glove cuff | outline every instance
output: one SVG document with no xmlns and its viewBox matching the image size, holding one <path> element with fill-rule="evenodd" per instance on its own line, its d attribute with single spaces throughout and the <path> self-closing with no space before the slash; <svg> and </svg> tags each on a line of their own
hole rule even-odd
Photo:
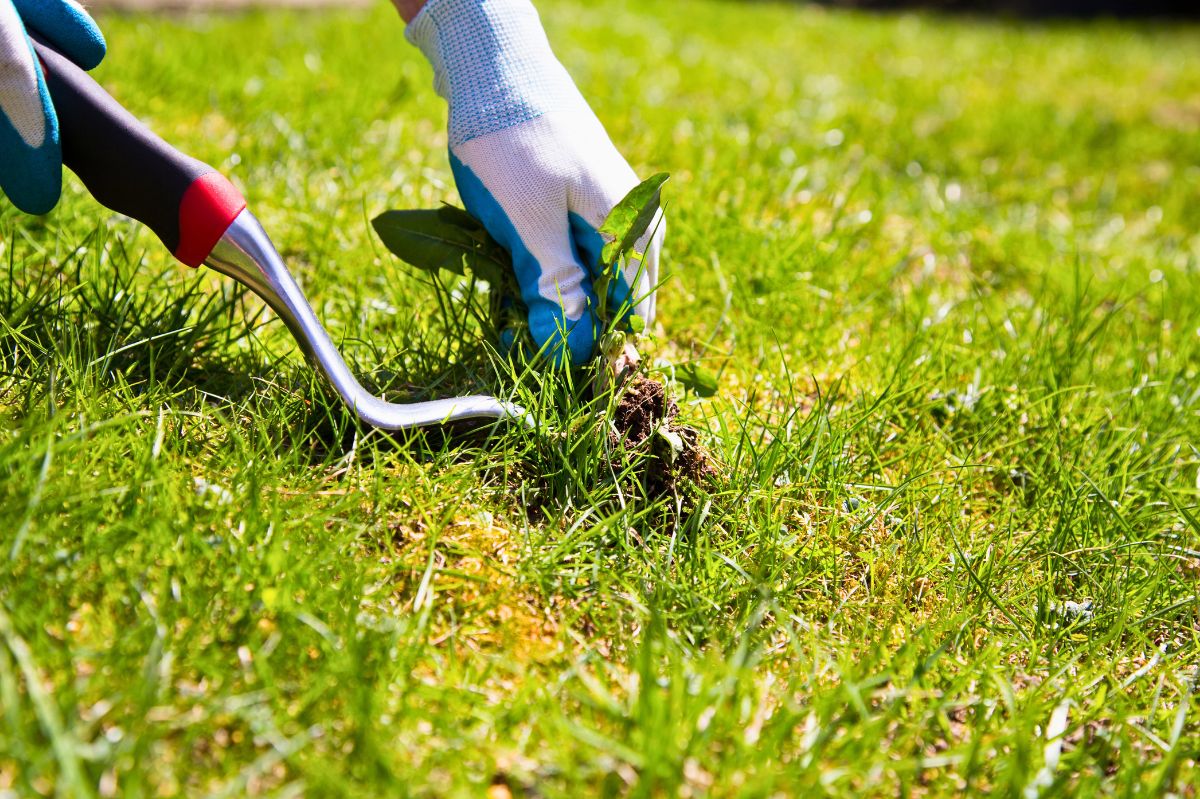
<svg viewBox="0 0 1200 799">
<path fill-rule="evenodd" d="M 434 68 L 436 92 L 448 101 L 450 108 L 450 147 L 457 147 L 469 140 L 526 122 L 553 111 L 576 107 L 582 100 L 571 79 L 552 51 L 536 10 L 529 0 L 429 0 L 406 29 L 406 37 L 424 53 Z"/>
</svg>

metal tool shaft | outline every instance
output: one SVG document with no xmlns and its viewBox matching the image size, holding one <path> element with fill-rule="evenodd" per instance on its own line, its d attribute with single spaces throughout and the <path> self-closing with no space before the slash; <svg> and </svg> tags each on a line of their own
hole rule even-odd
<svg viewBox="0 0 1200 799">
<path fill-rule="evenodd" d="M 369 393 L 356 379 L 314 313 L 303 293 L 260 224 L 248 209 L 240 213 L 212 251 L 204 264 L 250 288 L 280 317 L 309 359 L 317 367 L 344 402 L 363 422 L 381 429 L 398 430 L 468 419 L 511 418 L 533 428 L 534 421 L 521 407 L 489 396 L 470 396 L 415 403 L 389 403 Z"/>
</svg>

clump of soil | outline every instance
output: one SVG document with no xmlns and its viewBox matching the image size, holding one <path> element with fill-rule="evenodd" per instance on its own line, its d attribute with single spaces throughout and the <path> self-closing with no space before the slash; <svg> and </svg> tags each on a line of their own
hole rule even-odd
<svg viewBox="0 0 1200 799">
<path fill-rule="evenodd" d="M 686 480 L 696 485 L 715 474 L 711 459 L 699 443 L 699 436 L 695 428 L 677 423 L 679 408 L 662 383 L 640 376 L 634 376 L 625 382 L 614 416 L 614 429 L 609 431 L 610 444 L 617 453 L 649 450 L 650 456 L 646 461 L 643 479 L 647 495 L 652 498 L 675 495 Z"/>
<path fill-rule="evenodd" d="M 633 446 L 639 446 L 650 437 L 665 418 L 670 423 L 679 415 L 678 406 L 667 394 L 665 387 L 660 383 L 641 377 L 635 377 L 624 387 L 614 415 L 614 422 L 617 429 L 624 436 L 627 443 Z"/>
</svg>

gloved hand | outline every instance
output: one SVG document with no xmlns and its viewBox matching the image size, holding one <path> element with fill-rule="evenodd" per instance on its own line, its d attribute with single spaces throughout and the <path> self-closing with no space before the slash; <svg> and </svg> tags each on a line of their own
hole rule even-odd
<svg viewBox="0 0 1200 799">
<path fill-rule="evenodd" d="M 28 213 L 43 214 L 52 209 L 60 196 L 62 159 L 57 120 L 40 66 L 26 32 L 27 27 L 84 69 L 95 68 L 104 57 L 106 48 L 103 36 L 90 16 L 72 0 L 0 0 L 0 187 L 15 206 Z"/>
<path fill-rule="evenodd" d="M 582 364 L 593 356 L 600 331 L 593 283 L 603 243 L 597 229 L 611 210 L 639 180 L 614 146 L 603 127 L 553 53 L 534 6 L 527 0 L 429 0 L 408 27 L 405 35 L 424 52 L 434 68 L 436 90 L 449 103 L 449 137 L 451 168 L 466 209 L 483 223 L 491 235 L 511 253 L 534 340 L 553 361 Z M 663 226 L 656 223 L 637 246 L 645 261 L 628 264 L 623 280 L 612 280 L 608 308 L 617 309 L 628 303 L 634 313 L 652 322 Z"/>
</svg>

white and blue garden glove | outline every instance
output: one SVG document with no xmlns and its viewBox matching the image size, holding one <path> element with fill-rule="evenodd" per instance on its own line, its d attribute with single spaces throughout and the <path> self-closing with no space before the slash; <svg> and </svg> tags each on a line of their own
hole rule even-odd
<svg viewBox="0 0 1200 799">
<path fill-rule="evenodd" d="M 553 362 L 581 364 L 593 357 L 600 332 L 594 283 L 603 242 L 597 229 L 611 210 L 639 181 L 551 49 L 535 8 L 528 0 L 429 0 L 407 28 L 407 37 L 422 50 L 434 67 L 436 91 L 449 103 L 449 141 L 451 166 L 464 205 L 511 254 L 534 341 Z M 628 263 L 623 280 L 612 281 L 608 308 L 622 308 L 652 322 L 663 226 L 659 219 L 636 248 L 645 258 Z"/>
<path fill-rule="evenodd" d="M 62 156 L 57 119 L 40 66 L 28 37 L 27 30 L 36 34 L 84 69 L 95 68 L 104 57 L 106 48 L 103 36 L 91 17 L 74 0 L 0 0 L 0 187 L 14 205 L 27 213 L 42 214 L 52 210 L 61 193 Z"/>
</svg>

